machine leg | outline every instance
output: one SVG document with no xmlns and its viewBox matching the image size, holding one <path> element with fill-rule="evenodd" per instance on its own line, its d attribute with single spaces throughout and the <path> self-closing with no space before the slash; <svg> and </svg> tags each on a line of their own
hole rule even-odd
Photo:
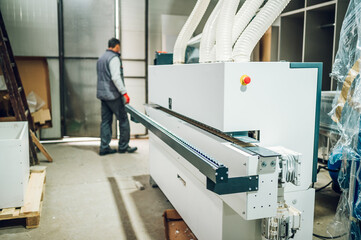
<svg viewBox="0 0 361 240">
<path fill-rule="evenodd" d="M 151 176 L 149 178 L 149 183 L 152 188 L 156 188 L 159 186 L 157 184 Z"/>
</svg>

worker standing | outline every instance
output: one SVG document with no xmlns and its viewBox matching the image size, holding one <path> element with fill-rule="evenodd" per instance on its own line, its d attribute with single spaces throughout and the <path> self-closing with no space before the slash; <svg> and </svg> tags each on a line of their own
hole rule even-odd
<svg viewBox="0 0 361 240">
<path fill-rule="evenodd" d="M 129 147 L 130 133 L 130 127 L 128 117 L 125 108 L 125 104 L 128 104 L 130 100 L 125 87 L 122 62 L 120 56 L 120 40 L 113 38 L 108 41 L 108 48 L 105 53 L 101 56 L 97 62 L 97 76 L 98 80 L 97 85 L 97 98 L 101 100 L 101 127 L 100 131 L 101 141 L 99 155 L 103 156 L 104 155 L 116 153 L 117 151 L 109 146 L 112 136 L 112 129 L 113 113 L 119 122 L 119 129 L 120 133 L 119 137 L 118 150 L 119 153 L 132 153 L 136 151 L 137 147 Z"/>
</svg>

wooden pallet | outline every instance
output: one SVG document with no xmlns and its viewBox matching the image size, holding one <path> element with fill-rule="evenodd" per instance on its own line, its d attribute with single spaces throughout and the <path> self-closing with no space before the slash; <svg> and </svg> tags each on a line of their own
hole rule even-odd
<svg viewBox="0 0 361 240">
<path fill-rule="evenodd" d="M 30 176 L 25 197 L 24 205 L 23 207 L 15 208 L 0 209 L 0 221 L 6 220 L 21 219 L 26 219 L 26 228 L 37 228 L 40 223 L 40 216 L 42 208 L 43 198 L 45 193 L 46 173 L 46 168 L 38 166 L 36 167 L 32 167 L 30 171 Z"/>
</svg>

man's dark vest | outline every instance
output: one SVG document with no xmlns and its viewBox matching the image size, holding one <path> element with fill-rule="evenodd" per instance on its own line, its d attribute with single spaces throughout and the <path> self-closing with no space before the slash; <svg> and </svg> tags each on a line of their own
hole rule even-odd
<svg viewBox="0 0 361 240">
<path fill-rule="evenodd" d="M 109 66 L 110 61 L 115 57 L 116 57 L 120 58 L 120 54 L 112 51 L 110 50 L 106 50 L 106 52 L 101 56 L 97 62 L 97 75 L 98 79 L 97 86 L 97 98 L 103 100 L 114 100 L 120 97 L 121 95 L 118 90 L 114 84 L 112 80 L 111 74 Z"/>
</svg>

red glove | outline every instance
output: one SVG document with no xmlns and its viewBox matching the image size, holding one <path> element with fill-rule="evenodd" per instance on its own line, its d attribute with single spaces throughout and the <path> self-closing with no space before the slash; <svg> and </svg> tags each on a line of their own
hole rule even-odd
<svg viewBox="0 0 361 240">
<path fill-rule="evenodd" d="M 125 99 L 125 104 L 129 104 L 130 100 L 130 99 L 127 93 L 126 93 L 123 95 Z"/>
</svg>

